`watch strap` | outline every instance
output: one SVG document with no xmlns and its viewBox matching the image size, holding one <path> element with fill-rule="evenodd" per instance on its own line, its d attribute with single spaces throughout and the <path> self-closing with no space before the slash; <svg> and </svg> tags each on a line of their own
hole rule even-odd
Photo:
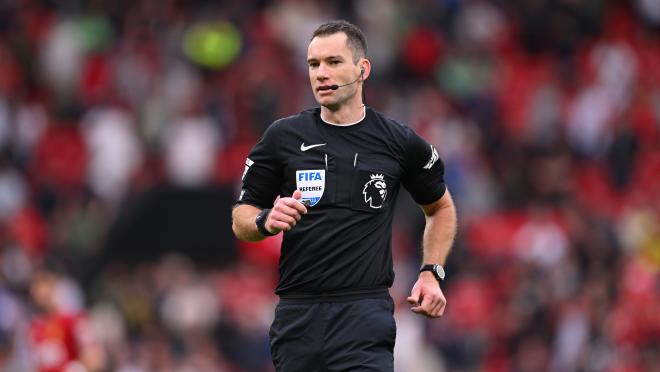
<svg viewBox="0 0 660 372">
<path fill-rule="evenodd" d="M 420 273 L 426 271 L 430 271 L 439 283 L 444 280 L 444 269 L 441 265 L 437 264 L 424 264 L 426 265 L 422 265 L 419 271 Z M 437 272 L 440 271 L 440 273 Z"/>
<path fill-rule="evenodd" d="M 266 229 L 265 224 L 268 216 L 271 211 L 271 209 L 263 209 L 257 216 L 255 220 L 256 226 L 259 233 L 266 237 L 273 236 L 277 234 L 278 233 L 272 233 Z"/>
</svg>

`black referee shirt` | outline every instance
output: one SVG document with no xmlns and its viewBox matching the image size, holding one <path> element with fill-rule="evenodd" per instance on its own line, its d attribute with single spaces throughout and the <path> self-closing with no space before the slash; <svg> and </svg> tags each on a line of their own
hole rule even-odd
<svg viewBox="0 0 660 372">
<path fill-rule="evenodd" d="M 273 122 L 249 154 L 243 178 L 243 186 L 238 202 L 249 204 L 262 208 L 271 208 L 277 196 L 291 196 L 296 189 L 302 190 L 303 199 L 309 202 L 308 212 L 291 231 L 284 233 L 279 267 L 280 279 L 276 292 L 280 296 L 311 298 L 323 295 L 357 295 L 391 287 L 394 279 L 391 251 L 391 233 L 395 202 L 402 183 L 418 204 L 429 204 L 439 199 L 445 192 L 444 167 L 435 149 L 409 128 L 383 116 L 374 110 L 366 108 L 365 118 L 356 124 L 345 126 L 326 124 L 320 117 L 320 108 L 316 108 Z"/>
</svg>

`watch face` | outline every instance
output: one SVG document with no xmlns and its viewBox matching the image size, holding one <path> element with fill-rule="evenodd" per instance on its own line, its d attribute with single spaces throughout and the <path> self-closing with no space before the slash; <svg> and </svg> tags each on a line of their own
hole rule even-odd
<svg viewBox="0 0 660 372">
<path fill-rule="evenodd" d="M 435 264 L 433 268 L 437 276 L 438 277 L 443 280 L 444 280 L 445 276 L 445 274 L 444 270 L 442 266 Z"/>
</svg>

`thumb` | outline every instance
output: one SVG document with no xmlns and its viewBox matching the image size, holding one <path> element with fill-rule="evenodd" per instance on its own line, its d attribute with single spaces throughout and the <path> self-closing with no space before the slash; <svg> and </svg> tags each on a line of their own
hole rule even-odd
<svg viewBox="0 0 660 372">
<path fill-rule="evenodd" d="M 414 287 L 411 294 L 412 295 L 407 298 L 407 302 L 412 305 L 419 305 L 420 295 L 420 290 L 416 287 Z"/>
<path fill-rule="evenodd" d="M 300 200 L 302 196 L 302 194 L 300 190 L 295 190 L 292 196 L 292 198 L 297 199 L 295 200 Z"/>
</svg>

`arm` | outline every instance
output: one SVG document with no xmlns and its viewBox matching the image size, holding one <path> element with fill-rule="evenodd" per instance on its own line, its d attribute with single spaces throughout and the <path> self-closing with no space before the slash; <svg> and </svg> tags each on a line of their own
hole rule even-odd
<svg viewBox="0 0 660 372">
<path fill-rule="evenodd" d="M 267 217 L 265 224 L 266 229 L 271 233 L 276 234 L 282 231 L 290 231 L 307 211 L 306 207 L 298 200 L 301 198 L 301 192 L 297 189 L 291 197 L 277 198 L 273 207 Z M 255 222 L 257 216 L 262 210 L 254 206 L 247 204 L 242 204 L 235 207 L 232 212 L 232 229 L 236 237 L 240 240 L 253 242 L 263 240 L 265 237 L 258 230 Z"/>
<path fill-rule="evenodd" d="M 456 235 L 457 223 L 456 213 L 453 201 L 448 190 L 438 201 L 431 204 L 422 206 L 426 219 L 426 224 L 423 239 L 423 263 L 436 263 L 444 265 Z"/>
<path fill-rule="evenodd" d="M 423 239 L 423 264 L 439 264 L 444 265 L 455 237 L 457 225 L 455 207 L 448 189 L 443 196 L 435 202 L 422 206 L 426 218 L 426 222 Z M 419 273 L 419 278 L 413 287 L 411 295 L 408 299 L 412 311 L 433 318 L 440 317 L 444 312 L 446 300 L 438 282 L 430 271 Z"/>
<path fill-rule="evenodd" d="M 261 209 L 248 204 L 240 204 L 233 208 L 232 213 L 232 229 L 235 235 L 239 240 L 253 242 L 263 240 L 265 237 L 258 232 L 255 222 L 256 216 L 260 213 Z"/>
</svg>

